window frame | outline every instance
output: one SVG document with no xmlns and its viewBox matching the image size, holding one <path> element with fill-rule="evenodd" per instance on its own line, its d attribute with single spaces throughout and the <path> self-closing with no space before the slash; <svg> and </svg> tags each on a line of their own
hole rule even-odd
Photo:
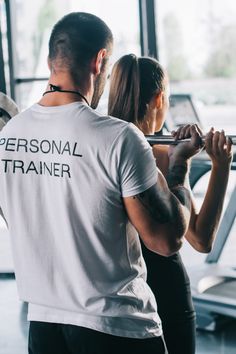
<svg viewBox="0 0 236 354">
<path fill-rule="evenodd" d="M 18 85 L 25 83 L 40 81 L 46 81 L 49 79 L 46 77 L 19 77 L 17 74 L 17 61 L 13 44 L 16 37 L 16 29 L 14 25 L 17 21 L 14 21 L 15 17 L 15 0 L 4 0 L 6 12 L 7 32 L 9 71 L 10 90 L 9 95 L 18 103 L 19 101 L 19 97 L 17 97 L 17 89 Z M 146 56 L 150 56 L 158 58 L 158 50 L 156 28 L 156 23 L 155 4 L 156 0 L 137 0 L 137 4 L 139 11 L 140 37 L 140 41 L 141 51 L 142 55 Z M 3 84 L 1 88 L 0 86 L 1 91 L 6 92 L 5 75 L 3 71 Z M 1 49 L 2 39 L 0 35 L 0 64 L 2 69 L 3 56 L 1 53 Z"/>
</svg>

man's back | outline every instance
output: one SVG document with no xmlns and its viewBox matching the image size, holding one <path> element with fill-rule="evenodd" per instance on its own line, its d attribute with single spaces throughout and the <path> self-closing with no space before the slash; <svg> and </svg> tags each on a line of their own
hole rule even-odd
<svg viewBox="0 0 236 354">
<path fill-rule="evenodd" d="M 29 302 L 29 320 L 74 324 L 117 335 L 133 337 L 147 337 L 160 334 L 159 319 L 156 313 L 156 305 L 152 294 L 146 283 L 146 269 L 141 255 L 140 246 L 136 231 L 128 221 L 122 199 L 150 188 L 158 179 L 150 147 L 134 126 L 110 117 L 102 117 L 82 103 L 77 102 L 66 105 L 51 107 L 44 107 L 37 104 L 13 119 L 3 130 L 0 137 L 1 169 L 1 205 L 12 238 L 13 250 L 19 294 L 22 300 Z"/>
</svg>

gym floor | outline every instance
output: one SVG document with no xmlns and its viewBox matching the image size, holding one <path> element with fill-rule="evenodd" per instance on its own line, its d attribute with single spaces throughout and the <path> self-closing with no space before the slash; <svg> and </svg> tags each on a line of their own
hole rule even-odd
<svg viewBox="0 0 236 354">
<path fill-rule="evenodd" d="M 1 317 L 0 326 L 0 354 L 27 354 L 27 341 L 28 325 L 26 318 L 27 306 L 19 301 L 17 295 L 16 284 L 13 276 L 8 276 L 0 275 L 0 319 Z M 198 331 L 197 334 L 197 349 L 196 354 L 236 354 L 236 320 L 232 321 L 223 330 L 213 333 Z"/>
</svg>

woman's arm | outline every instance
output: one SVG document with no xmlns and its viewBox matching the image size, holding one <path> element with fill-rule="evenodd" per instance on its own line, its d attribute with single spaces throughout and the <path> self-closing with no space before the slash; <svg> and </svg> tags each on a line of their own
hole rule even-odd
<svg viewBox="0 0 236 354">
<path fill-rule="evenodd" d="M 192 205 L 190 222 L 188 230 L 185 237 L 195 250 L 205 253 L 210 252 L 215 236 L 219 223 L 222 211 L 225 194 L 229 176 L 231 162 L 232 160 L 231 142 L 226 139 L 224 132 L 214 132 L 212 128 L 207 135 L 206 144 L 206 151 L 211 159 L 212 163 L 212 166 L 210 178 L 205 196 L 199 212 L 196 209 L 193 194 L 192 197 Z M 156 159 L 157 165 L 161 170 L 165 177 L 168 170 L 168 147 L 157 145 L 153 147 L 153 152 Z M 182 136 L 184 138 L 188 132 Z"/>
<path fill-rule="evenodd" d="M 185 237 L 192 246 L 199 252 L 207 253 L 211 251 L 212 246 L 220 220 L 227 186 L 232 158 L 232 145 L 229 139 L 226 138 L 224 132 L 214 132 L 212 128 L 206 137 L 206 151 L 211 159 L 212 165 L 210 177 L 206 193 L 201 207 L 199 213 L 197 213 L 194 203 L 194 199 L 192 197 L 192 207 L 190 223 L 188 230 Z"/>
</svg>

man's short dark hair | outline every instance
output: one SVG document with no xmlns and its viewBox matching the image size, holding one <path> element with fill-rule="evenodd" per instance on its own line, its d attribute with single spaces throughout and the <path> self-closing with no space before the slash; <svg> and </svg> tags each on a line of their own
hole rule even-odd
<svg viewBox="0 0 236 354">
<path fill-rule="evenodd" d="M 112 33 L 108 26 L 101 19 L 94 15 L 82 12 L 74 12 L 65 16 L 55 24 L 50 37 L 49 44 L 49 59 L 52 64 L 55 60 L 59 66 L 66 66 L 73 74 L 78 71 L 86 70 L 92 59 L 99 51 L 100 49 L 105 48 L 109 51 L 112 47 L 113 39 Z"/>
</svg>

